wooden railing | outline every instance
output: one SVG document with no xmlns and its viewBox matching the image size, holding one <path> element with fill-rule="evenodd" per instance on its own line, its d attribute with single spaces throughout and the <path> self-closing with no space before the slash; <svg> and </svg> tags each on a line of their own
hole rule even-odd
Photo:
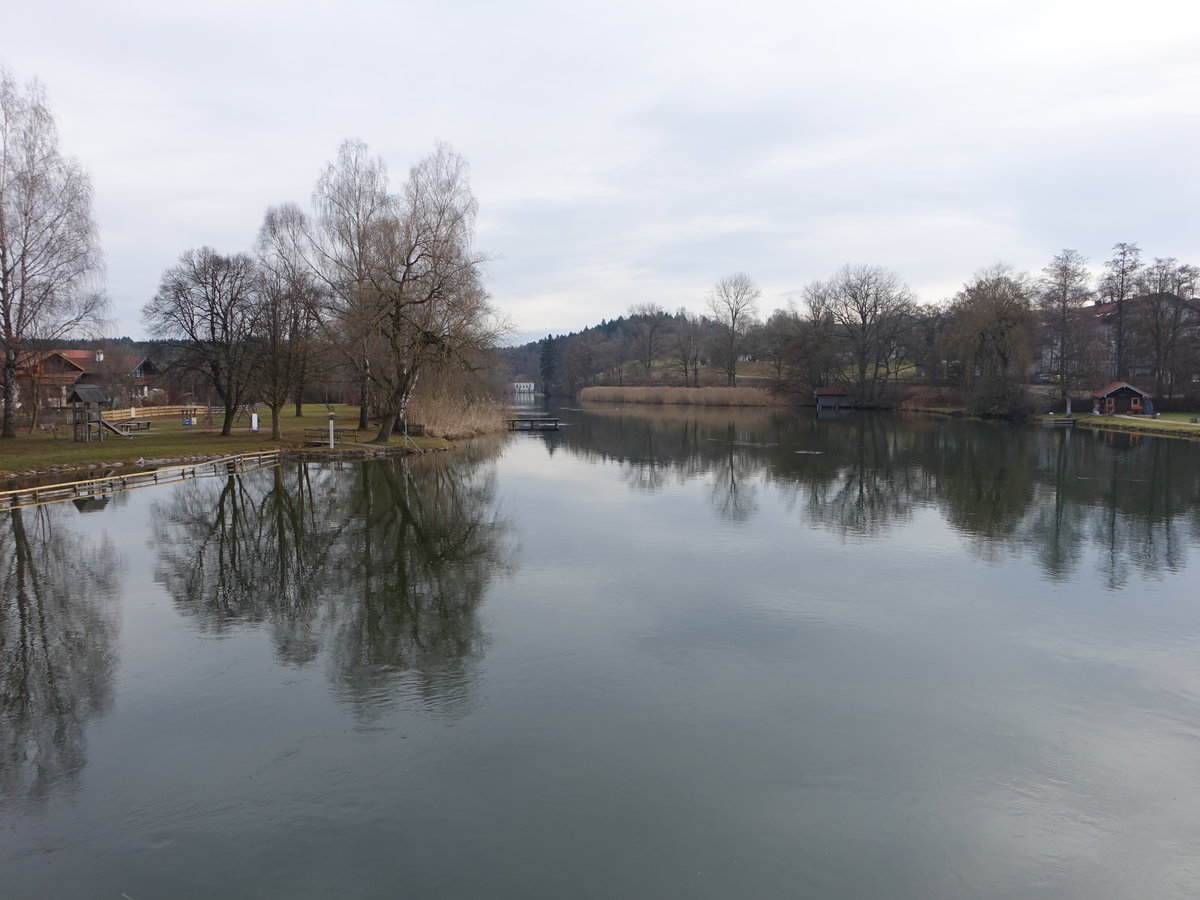
<svg viewBox="0 0 1200 900">
<path fill-rule="evenodd" d="M 280 450 L 273 450 L 257 453 L 238 454 L 217 459 L 140 471 L 105 475 L 78 481 L 28 487 L 0 492 L 0 509 L 22 508 L 60 501 L 104 496 L 134 489 L 202 477 L 221 476 L 251 472 L 277 465 L 280 460 Z"/>
</svg>

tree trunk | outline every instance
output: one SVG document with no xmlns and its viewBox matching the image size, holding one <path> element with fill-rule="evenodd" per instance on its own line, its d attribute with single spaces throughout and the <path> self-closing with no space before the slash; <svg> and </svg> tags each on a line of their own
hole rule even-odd
<svg viewBox="0 0 1200 900">
<path fill-rule="evenodd" d="M 16 438 L 14 409 L 16 394 L 16 372 L 15 361 L 10 357 L 6 357 L 4 367 L 4 405 L 2 434 L 3 438 Z"/>
<path fill-rule="evenodd" d="M 358 429 L 363 430 L 369 428 L 368 418 L 369 396 L 369 379 L 365 367 L 360 375 L 360 405 Z"/>
<path fill-rule="evenodd" d="M 373 441 L 383 444 L 388 443 L 393 432 L 396 418 L 398 414 L 393 414 L 385 411 L 381 418 L 379 431 Z"/>
</svg>

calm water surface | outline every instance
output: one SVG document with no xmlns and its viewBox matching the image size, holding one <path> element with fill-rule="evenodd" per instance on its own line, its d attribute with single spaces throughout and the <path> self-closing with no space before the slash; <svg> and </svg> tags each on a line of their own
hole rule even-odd
<svg viewBox="0 0 1200 900">
<path fill-rule="evenodd" d="M 567 411 L 564 430 L 481 443 L 424 460 L 290 466 L 0 515 L 0 892 L 5 898 L 416 897 L 608 898 L 639 897 L 1063 898 L 1198 897 L 1200 885 L 1200 444 L 865 415 L 818 421 L 809 415 L 625 410 Z"/>
</svg>

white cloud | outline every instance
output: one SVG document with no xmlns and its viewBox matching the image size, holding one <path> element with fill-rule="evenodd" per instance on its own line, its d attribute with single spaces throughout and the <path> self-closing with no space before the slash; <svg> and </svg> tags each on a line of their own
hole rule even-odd
<svg viewBox="0 0 1200 900">
<path fill-rule="evenodd" d="M 395 182 L 441 138 L 468 157 L 481 206 L 480 245 L 499 257 L 491 268 L 493 297 L 523 331 L 568 331 L 620 314 L 636 301 L 699 308 L 708 287 L 721 275 L 744 269 L 764 285 L 765 305 L 850 260 L 895 268 L 926 300 L 944 297 L 979 267 L 1001 259 L 1034 271 L 1064 246 L 1102 261 L 1115 241 L 1138 240 L 1146 253 L 1200 261 L 1195 230 L 1187 217 L 1200 198 L 1191 149 L 1200 137 L 1192 93 L 1200 78 L 1200 13 L 1160 0 L 1133 7 L 1081 2 L 855 3 L 815 8 L 756 0 L 736 5 L 710 3 L 256 3 L 154 4 L 128 1 L 97 5 L 68 2 L 7 11 L 0 58 L 18 77 L 42 79 L 60 121 L 64 146 L 93 172 L 112 295 L 121 332 L 140 334 L 137 311 L 153 294 L 160 272 L 189 247 L 207 244 L 229 251 L 248 248 L 266 206 L 286 199 L 306 203 L 318 172 L 346 137 L 360 137 L 389 162 Z"/>
</svg>

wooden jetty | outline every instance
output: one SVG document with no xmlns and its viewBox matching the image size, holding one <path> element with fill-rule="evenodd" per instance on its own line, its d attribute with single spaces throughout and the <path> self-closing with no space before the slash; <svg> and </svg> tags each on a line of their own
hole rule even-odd
<svg viewBox="0 0 1200 900">
<path fill-rule="evenodd" d="M 1076 418 L 1067 416 L 1047 416 L 1042 419 L 1043 425 L 1047 427 L 1073 427 L 1076 423 Z"/>
<path fill-rule="evenodd" d="M 555 416 L 519 416 L 507 419 L 508 430 L 515 431 L 558 430 L 560 426 L 560 418 Z"/>
<path fill-rule="evenodd" d="M 65 500 L 105 497 L 123 491 L 197 478 L 243 474 L 275 466 L 280 462 L 280 450 L 259 453 L 241 454 L 217 459 L 140 471 L 116 474 L 110 471 L 105 474 L 72 482 L 33 486 L 0 492 L 0 509 L 16 509 Z"/>
</svg>

